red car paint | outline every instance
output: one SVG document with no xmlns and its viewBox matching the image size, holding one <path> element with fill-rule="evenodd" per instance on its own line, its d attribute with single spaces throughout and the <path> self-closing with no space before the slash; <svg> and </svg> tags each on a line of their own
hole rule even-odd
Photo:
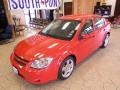
<svg viewBox="0 0 120 90">
<path fill-rule="evenodd" d="M 106 19 L 106 23 L 105 26 L 104 26 L 98 30 L 95 30 L 95 25 L 94 28 L 94 32 L 92 32 L 89 36 L 89 38 L 79 40 L 78 37 L 82 27 L 83 26 L 85 21 L 89 18 L 93 20 L 93 24 L 94 22 L 94 18 L 100 16 L 92 15 L 82 15 L 78 16 L 73 15 L 69 16 L 65 16 L 58 19 L 73 20 L 80 20 L 81 22 L 81 24 L 79 28 L 74 36 L 71 41 L 66 40 L 62 40 L 44 36 L 43 35 L 39 35 L 37 34 L 22 41 L 17 45 L 10 58 L 11 63 L 18 71 L 18 75 L 19 75 L 24 79 L 34 84 L 41 84 L 46 83 L 53 80 L 56 80 L 58 76 L 58 71 L 61 64 L 65 58 L 71 55 L 74 55 L 76 58 L 76 64 L 77 64 L 83 60 L 97 49 L 102 45 L 103 40 L 105 37 L 106 33 L 110 32 L 110 24 Z M 42 69 L 34 69 L 30 67 L 31 64 L 36 58 L 39 54 L 40 53 L 44 54 L 44 57 L 49 56 L 53 57 L 54 59 L 50 65 L 46 68 Z M 16 62 L 15 60 L 17 57 L 18 61 Z M 50 46 L 54 44 L 56 45 L 52 46 Z M 21 64 L 21 63 L 25 63 L 26 64 Z"/>
</svg>

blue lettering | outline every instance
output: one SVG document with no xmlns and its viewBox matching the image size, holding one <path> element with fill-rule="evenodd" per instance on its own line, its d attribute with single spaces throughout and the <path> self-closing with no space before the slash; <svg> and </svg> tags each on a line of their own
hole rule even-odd
<svg viewBox="0 0 120 90">
<path fill-rule="evenodd" d="M 17 0 L 19 1 L 19 7 L 22 9 L 24 9 L 24 4 L 23 0 Z M 22 1 L 22 3 L 20 2 Z"/>
<path fill-rule="evenodd" d="M 34 8 L 40 8 L 41 5 L 40 0 L 8 0 L 9 6 L 10 4 L 10 9 L 18 9 L 18 8 L 22 9 L 27 8 L 27 9 Z M 44 4 L 46 8 L 49 7 L 56 7 L 60 4 L 60 0 L 44 0 Z M 32 7 L 31 8 L 31 6 L 32 6 Z"/>
<path fill-rule="evenodd" d="M 18 7 L 17 3 L 13 0 L 10 1 L 14 4 L 12 4 L 13 9 L 17 9 Z"/>
<path fill-rule="evenodd" d="M 57 0 L 53 0 L 54 2 L 54 7 L 57 7 Z"/>
<path fill-rule="evenodd" d="M 40 4 L 39 0 L 35 0 L 36 4 L 36 8 L 40 8 Z"/>
<path fill-rule="evenodd" d="M 26 9 L 27 7 L 29 10 L 30 6 L 30 1 L 29 0 L 25 0 Z"/>
<path fill-rule="evenodd" d="M 50 0 L 49 2 L 49 6 L 52 7 L 53 3 L 53 0 Z"/>
<path fill-rule="evenodd" d="M 45 0 L 45 5 L 47 8 L 47 4 L 49 0 Z"/>
<path fill-rule="evenodd" d="M 34 1 L 32 0 L 32 5 L 34 9 Z"/>
</svg>

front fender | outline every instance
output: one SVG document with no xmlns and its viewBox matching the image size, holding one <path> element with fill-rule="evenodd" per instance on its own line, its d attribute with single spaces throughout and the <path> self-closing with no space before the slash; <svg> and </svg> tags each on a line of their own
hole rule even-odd
<svg viewBox="0 0 120 90">
<path fill-rule="evenodd" d="M 57 65 L 60 66 L 63 61 L 68 57 L 72 55 L 74 55 L 74 54 L 68 51 L 63 51 L 65 52 L 61 53 L 60 57 L 58 58 Z"/>
</svg>

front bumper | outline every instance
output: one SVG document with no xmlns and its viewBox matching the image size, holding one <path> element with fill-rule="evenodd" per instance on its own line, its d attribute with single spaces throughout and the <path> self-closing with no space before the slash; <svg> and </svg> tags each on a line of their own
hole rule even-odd
<svg viewBox="0 0 120 90">
<path fill-rule="evenodd" d="M 54 67 L 56 66 L 54 65 L 52 65 L 48 68 L 39 70 L 35 69 L 29 67 L 29 65 L 23 66 L 22 66 L 15 61 L 14 59 L 14 55 L 12 54 L 10 58 L 10 61 L 13 67 L 15 67 L 18 71 L 18 75 L 24 79 L 25 80 L 33 84 L 41 84 L 48 83 L 50 81 L 56 80 L 57 79 L 57 75 L 58 69 Z"/>
</svg>

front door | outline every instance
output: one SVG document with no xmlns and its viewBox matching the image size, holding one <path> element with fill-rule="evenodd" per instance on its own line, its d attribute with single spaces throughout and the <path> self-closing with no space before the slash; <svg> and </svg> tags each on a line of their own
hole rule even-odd
<svg viewBox="0 0 120 90">
<path fill-rule="evenodd" d="M 77 53 L 78 61 L 79 62 L 88 56 L 95 50 L 96 50 L 96 32 L 94 31 L 93 20 L 90 19 L 86 20 L 85 24 L 84 24 L 80 33 L 80 37 L 82 38 L 77 41 L 77 45 L 78 47 L 76 49 Z M 85 38 L 84 36 L 85 34 Z M 84 37 L 81 37 L 82 36 Z"/>
</svg>

